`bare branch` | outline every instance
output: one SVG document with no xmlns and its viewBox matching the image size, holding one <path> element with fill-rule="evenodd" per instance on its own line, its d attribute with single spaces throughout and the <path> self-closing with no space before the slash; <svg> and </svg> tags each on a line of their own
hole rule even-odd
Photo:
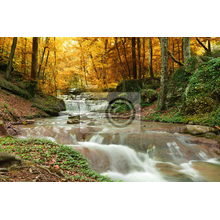
<svg viewBox="0 0 220 220">
<path fill-rule="evenodd" d="M 168 55 L 170 55 L 170 56 L 173 60 L 175 62 L 179 64 L 180 66 L 184 66 L 184 64 L 176 59 L 170 51 L 168 51 Z"/>
</svg>

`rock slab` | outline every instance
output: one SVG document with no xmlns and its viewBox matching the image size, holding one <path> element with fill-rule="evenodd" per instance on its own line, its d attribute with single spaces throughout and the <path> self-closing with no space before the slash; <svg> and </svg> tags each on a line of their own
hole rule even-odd
<svg viewBox="0 0 220 220">
<path fill-rule="evenodd" d="M 186 130 L 184 131 L 193 135 L 205 134 L 211 132 L 217 134 L 218 134 L 218 130 L 214 128 L 205 126 L 195 125 L 186 125 Z"/>
</svg>

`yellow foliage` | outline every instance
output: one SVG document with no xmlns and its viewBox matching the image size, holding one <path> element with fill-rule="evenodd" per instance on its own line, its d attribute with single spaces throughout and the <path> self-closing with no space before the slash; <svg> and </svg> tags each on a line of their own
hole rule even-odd
<svg viewBox="0 0 220 220">
<path fill-rule="evenodd" d="M 131 37 L 117 37 L 117 43 L 120 54 L 120 60 L 117 52 L 114 37 L 39 37 L 38 70 L 39 70 L 38 83 L 38 89 L 48 94 L 65 93 L 69 88 L 74 87 L 92 88 L 96 85 L 96 91 L 108 90 L 110 88 L 115 88 L 121 80 L 133 77 L 132 72 L 132 44 Z M 18 40 L 13 63 L 15 70 L 21 73 L 24 80 L 28 81 L 30 80 L 32 56 L 32 37 L 19 37 Z M 148 54 L 148 37 L 140 37 L 140 58 L 139 62 L 141 68 L 139 76 L 149 77 Z M 182 37 L 169 37 L 169 43 L 168 48 L 177 60 L 183 62 Z M 160 44 L 157 37 L 152 37 L 153 55 L 153 70 L 155 76 L 160 76 L 161 63 L 160 58 Z M 7 61 L 9 56 L 13 38 L 11 37 L 0 37 L 0 52 L 1 62 Z M 191 40 L 191 50 L 193 54 L 200 54 L 204 52 L 202 47 L 198 43 L 194 37 Z M 176 69 L 180 67 L 169 56 L 169 72 L 171 73 Z M 202 43 L 206 44 L 208 40 L 215 45 L 220 39 L 216 37 L 209 38 L 205 37 L 200 38 Z"/>
</svg>

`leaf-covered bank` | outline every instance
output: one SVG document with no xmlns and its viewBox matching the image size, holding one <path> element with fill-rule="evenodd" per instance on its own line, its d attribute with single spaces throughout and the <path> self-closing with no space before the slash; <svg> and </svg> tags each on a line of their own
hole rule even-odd
<svg viewBox="0 0 220 220">
<path fill-rule="evenodd" d="M 31 165 L 35 167 L 38 166 L 39 169 L 45 169 L 51 172 L 55 173 L 61 177 L 59 181 L 84 182 L 112 182 L 109 178 L 98 173 L 92 170 L 88 163 L 87 159 L 84 158 L 81 153 L 68 146 L 61 145 L 48 140 L 38 139 L 31 139 L 17 140 L 13 138 L 9 137 L 4 138 L 0 136 L 0 150 L 5 152 L 14 154 L 20 157 L 26 164 L 26 166 Z M 21 181 L 21 178 L 13 179 L 7 181 Z M 22 179 L 22 181 L 33 181 L 30 179 Z M 19 173 L 22 175 L 22 172 Z"/>
</svg>

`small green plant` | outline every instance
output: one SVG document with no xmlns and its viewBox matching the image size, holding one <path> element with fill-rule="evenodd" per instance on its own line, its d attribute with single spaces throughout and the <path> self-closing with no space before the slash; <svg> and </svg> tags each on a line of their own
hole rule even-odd
<svg viewBox="0 0 220 220">
<path fill-rule="evenodd" d="M 7 109 L 8 108 L 8 104 L 5 102 L 4 101 L 3 106 Z"/>
</svg>

